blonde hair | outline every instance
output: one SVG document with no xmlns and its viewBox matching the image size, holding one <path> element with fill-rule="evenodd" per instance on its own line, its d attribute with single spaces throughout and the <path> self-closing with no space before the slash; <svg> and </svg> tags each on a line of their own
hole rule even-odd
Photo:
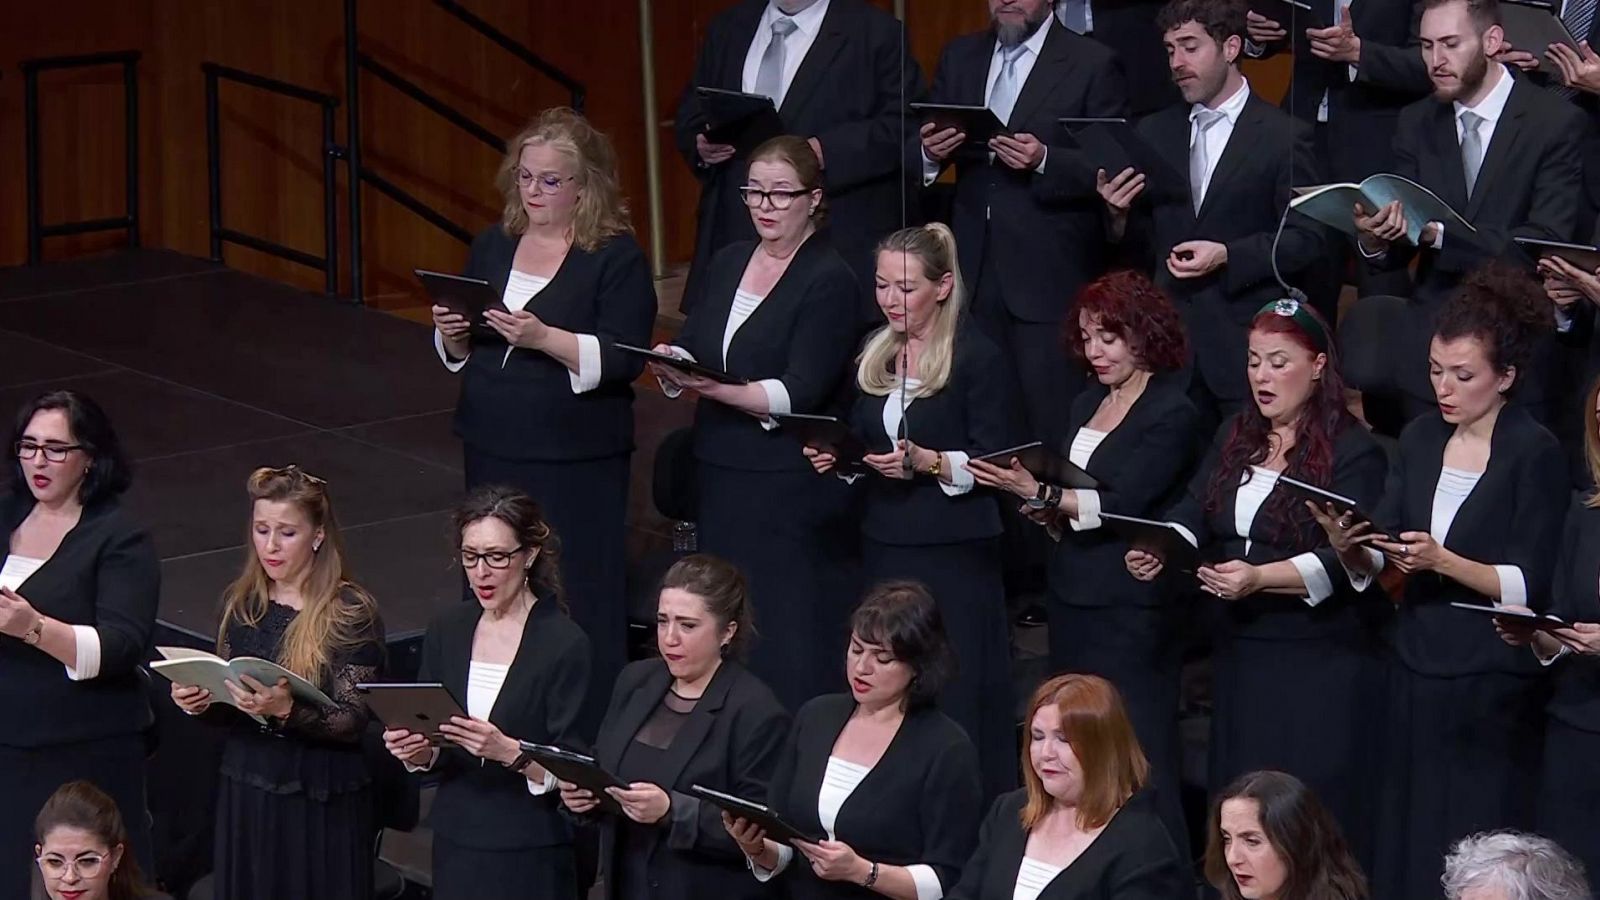
<svg viewBox="0 0 1600 900">
<path fill-rule="evenodd" d="M 1600 413 L 1596 412 L 1597 403 L 1600 403 L 1600 378 L 1596 378 L 1586 393 L 1586 405 L 1584 409 L 1584 440 L 1585 458 L 1591 479 L 1600 486 Z M 1584 505 L 1591 509 L 1600 509 L 1600 488 L 1584 499 Z"/>
<path fill-rule="evenodd" d="M 965 300 L 965 288 L 959 269 L 955 239 L 951 229 L 942 223 L 932 223 L 918 227 L 902 229 L 889 235 L 878 244 L 875 253 L 898 252 L 918 260 L 927 279 L 936 283 L 947 274 L 954 276 L 950 296 L 936 307 L 929 340 L 918 361 L 916 375 L 920 380 L 920 388 L 909 393 L 914 396 L 928 396 L 936 393 L 948 384 L 953 364 L 955 334 Z M 909 336 L 904 332 L 897 332 L 887 324 L 870 336 L 858 359 L 857 384 L 864 393 L 884 397 L 900 387 L 902 375 L 895 364 L 904 352 Z"/>
<path fill-rule="evenodd" d="M 593 251 L 615 235 L 632 233 L 627 204 L 621 195 L 616 154 L 610 139 L 594 127 L 580 114 L 568 107 L 546 109 L 507 143 L 506 154 L 497 173 L 496 182 L 504 197 L 502 226 L 508 235 L 518 236 L 526 232 L 529 222 L 516 178 L 522 152 L 527 146 L 548 145 L 571 160 L 577 169 L 572 189 L 580 191 L 574 214 L 572 230 L 573 243 L 585 251 Z"/>
<path fill-rule="evenodd" d="M 284 468 L 257 468 L 246 481 L 252 508 L 258 500 L 292 504 L 306 515 L 313 528 L 322 530 L 322 546 L 315 552 L 302 589 L 303 608 L 286 629 L 277 663 L 314 683 L 320 683 L 336 655 L 360 645 L 377 616 L 376 600 L 347 578 L 344 566 L 344 547 L 325 482 L 292 466 Z M 251 552 L 239 577 L 225 590 L 218 636 L 219 655 L 231 623 L 255 628 L 269 609 L 271 583 L 256 553 Z"/>
</svg>

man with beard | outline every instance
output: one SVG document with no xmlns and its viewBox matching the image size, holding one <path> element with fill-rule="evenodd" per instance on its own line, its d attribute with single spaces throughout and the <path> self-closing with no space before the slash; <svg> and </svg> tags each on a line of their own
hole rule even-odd
<svg viewBox="0 0 1600 900">
<path fill-rule="evenodd" d="M 1190 392 L 1200 409 L 1215 419 L 1234 413 L 1249 398 L 1244 365 L 1249 321 L 1264 304 L 1285 295 L 1274 274 L 1274 242 L 1278 272 L 1292 280 L 1318 257 L 1325 245 L 1319 228 L 1300 217 L 1291 217 L 1278 232 L 1292 187 L 1318 183 L 1309 128 L 1254 94 L 1239 68 L 1245 29 L 1245 7 L 1241 0 L 1172 0 L 1158 15 L 1172 79 L 1185 100 L 1138 123 L 1139 135 L 1166 158 L 1174 172 L 1188 172 L 1184 185 L 1147 185 L 1147 174 L 1129 168 L 1117 173 L 1098 172 L 1097 185 L 1109 217 L 1109 231 L 1144 271 L 1153 268 L 1155 280 L 1181 306 L 1195 356 Z"/>
<path fill-rule="evenodd" d="M 908 166 L 922 169 L 924 185 L 932 183 L 946 166 L 955 165 L 956 181 L 952 227 L 957 238 L 961 267 L 972 292 L 974 317 L 1008 353 L 1016 370 L 1034 436 L 1048 441 L 1057 435 L 1084 376 L 1081 366 L 1070 364 L 1060 337 L 1061 319 L 1081 286 L 1101 272 L 1104 238 L 1092 168 L 1081 154 L 1061 143 L 1060 117 L 1121 117 L 1127 114 L 1124 86 L 1112 51 L 1059 25 L 1047 0 L 988 0 L 991 29 L 956 38 L 943 50 L 929 99 L 935 102 L 989 107 L 1008 128 L 985 145 L 968 143 L 963 132 L 926 123 L 909 149 Z"/>
<path fill-rule="evenodd" d="M 1514 77 L 1506 66 L 1491 59 L 1504 48 L 1498 0 L 1426 0 L 1420 27 L 1421 52 L 1435 93 L 1403 110 L 1395 139 L 1396 173 L 1427 187 L 1471 223 L 1473 231 L 1426 222 L 1415 245 L 1407 239 L 1406 216 L 1398 200 L 1373 211 L 1358 204 L 1354 212 L 1360 253 L 1378 270 L 1401 271 L 1416 261 L 1412 298 L 1370 297 L 1360 299 L 1350 315 L 1387 317 L 1385 347 L 1367 359 L 1346 357 L 1351 383 L 1366 392 L 1395 394 L 1404 421 L 1435 408 L 1426 352 L 1437 309 L 1470 270 L 1511 250 L 1515 235 L 1563 242 L 1573 239 L 1578 219 L 1582 186 L 1580 143 L 1585 128 L 1579 110 L 1540 88 Z M 1519 380 L 1518 399 L 1542 413 L 1546 375 L 1538 370 Z M 1547 364 L 1547 352 L 1536 357 Z"/>
<path fill-rule="evenodd" d="M 905 103 L 916 100 L 923 87 L 921 71 L 905 45 L 902 24 L 891 15 L 861 0 L 744 0 L 711 20 L 691 80 L 680 101 L 674 125 L 679 149 L 701 182 L 695 253 L 683 297 L 684 311 L 692 307 L 702 289 L 702 276 L 713 255 L 728 244 L 757 239 L 739 190 L 746 182 L 746 165 L 733 146 L 709 141 L 705 133 L 707 118 L 694 88 L 707 87 L 771 96 L 786 132 L 807 137 L 822 163 L 829 217 L 828 238 L 859 276 L 862 324 L 879 320 L 871 292 L 875 273 L 873 249 L 880 238 L 905 224 L 901 186 L 902 128 L 915 127 L 905 119 Z"/>
</svg>

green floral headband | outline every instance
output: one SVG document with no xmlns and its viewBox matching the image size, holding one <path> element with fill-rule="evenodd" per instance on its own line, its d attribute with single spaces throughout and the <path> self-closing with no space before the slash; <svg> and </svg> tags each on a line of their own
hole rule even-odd
<svg viewBox="0 0 1600 900">
<path fill-rule="evenodd" d="M 1270 313 L 1293 320 L 1311 340 L 1318 352 L 1324 353 L 1328 352 L 1330 340 L 1326 330 L 1319 319 L 1306 307 L 1300 302 L 1290 297 L 1269 302 L 1258 311 L 1257 315 Z"/>
</svg>

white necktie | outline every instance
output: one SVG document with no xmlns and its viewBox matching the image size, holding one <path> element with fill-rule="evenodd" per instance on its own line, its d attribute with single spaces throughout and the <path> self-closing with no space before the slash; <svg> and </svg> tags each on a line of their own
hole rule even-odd
<svg viewBox="0 0 1600 900">
<path fill-rule="evenodd" d="M 1484 121 L 1483 117 L 1470 111 L 1463 111 L 1460 115 L 1462 126 L 1461 153 L 1468 199 L 1472 196 L 1477 178 L 1484 158 L 1484 149 L 1482 137 L 1479 127 Z"/>
<path fill-rule="evenodd" d="M 1189 169 L 1192 203 L 1196 214 L 1200 209 L 1203 201 L 1208 159 L 1207 146 L 1207 131 L 1226 116 L 1222 110 L 1202 109 L 1196 115 L 1194 124 L 1195 132 L 1190 150 Z"/>
<path fill-rule="evenodd" d="M 1002 65 L 989 97 L 988 106 L 1002 123 L 1008 124 L 1020 91 L 1020 84 L 1017 76 L 1016 65 L 1019 58 L 1027 49 L 1026 45 L 1020 44 L 1002 50 Z"/>
<path fill-rule="evenodd" d="M 771 24 L 771 38 L 762 55 L 755 83 L 754 93 L 772 98 L 775 105 L 781 105 L 783 89 L 782 80 L 786 62 L 785 41 L 786 37 L 797 29 L 796 23 L 790 18 L 780 17 Z"/>
</svg>

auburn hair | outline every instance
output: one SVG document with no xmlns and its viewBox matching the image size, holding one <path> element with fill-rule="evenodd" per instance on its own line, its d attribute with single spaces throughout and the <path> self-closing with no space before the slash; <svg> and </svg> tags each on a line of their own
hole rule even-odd
<svg viewBox="0 0 1600 900">
<path fill-rule="evenodd" d="M 1117 690 L 1108 680 L 1095 675 L 1068 673 L 1052 677 L 1037 688 L 1030 701 L 1025 723 L 1030 727 L 1035 714 L 1047 704 L 1055 704 L 1060 716 L 1060 727 L 1082 770 L 1083 790 L 1077 805 L 1077 825 L 1085 830 L 1103 827 L 1134 793 L 1149 781 L 1149 766 Z M 1021 812 L 1021 825 L 1026 832 L 1040 824 L 1055 803 L 1031 763 L 1031 739 L 1023 740 L 1021 758 L 1027 800 Z"/>
<path fill-rule="evenodd" d="M 1182 368 L 1187 361 L 1189 349 L 1185 328 L 1180 315 L 1166 294 L 1144 274 L 1131 270 L 1119 270 L 1102 276 L 1081 288 L 1063 325 L 1063 340 L 1069 352 L 1079 359 L 1084 359 L 1084 342 L 1080 319 L 1085 313 L 1104 330 L 1122 339 L 1143 368 L 1153 373 L 1170 372 Z"/>
</svg>

